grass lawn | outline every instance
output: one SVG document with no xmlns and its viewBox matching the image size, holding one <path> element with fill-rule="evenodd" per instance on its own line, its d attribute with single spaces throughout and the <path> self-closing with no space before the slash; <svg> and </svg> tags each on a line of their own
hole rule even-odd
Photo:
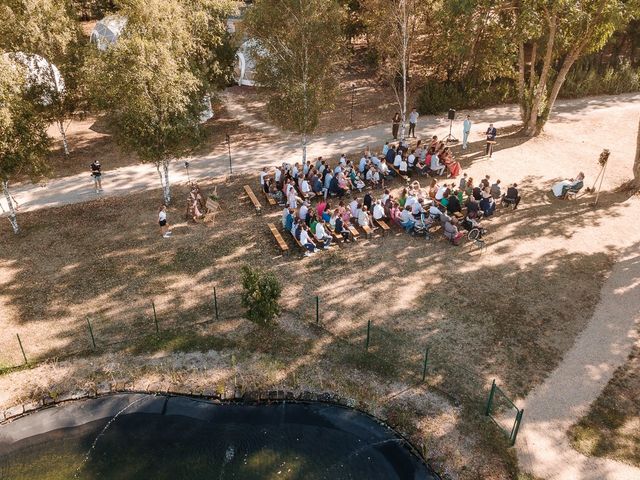
<svg viewBox="0 0 640 480">
<path fill-rule="evenodd" d="M 483 254 L 469 246 L 452 247 L 441 236 L 429 242 L 397 231 L 306 258 L 284 233 L 292 253 L 281 257 L 266 224 L 280 222 L 280 210 L 265 208 L 263 216 L 256 217 L 241 189 L 245 183 L 257 184 L 256 177 L 217 181 L 222 210 L 213 225 L 191 224 L 184 219 L 185 188 L 177 185 L 169 215 L 174 238 L 162 239 L 156 223 L 160 191 L 99 200 L 19 215 L 23 233 L 14 238 L 7 222 L 0 223 L 0 236 L 6 240 L 0 254 L 0 279 L 3 328 L 0 334 L 0 364 L 7 366 L 22 362 L 15 334 L 20 333 L 29 360 L 52 359 L 31 370 L 10 373 L 0 378 L 5 402 L 110 381 L 146 388 L 171 388 L 203 393 L 207 390 L 277 388 L 329 390 L 349 398 L 392 423 L 425 448 L 429 459 L 466 479 L 514 478 L 514 461 L 499 434 L 477 415 L 488 385 L 494 378 L 513 397 L 523 396 L 552 370 L 591 314 L 599 298 L 600 287 L 611 266 L 611 252 L 571 250 L 566 241 L 581 224 L 567 221 L 578 209 L 589 222 L 587 201 L 576 201 L 570 213 L 558 209 L 558 204 L 539 203 L 534 219 L 526 208 L 502 211 L 487 223 L 489 251 Z M 239 269 L 242 263 L 273 270 L 283 284 L 283 314 L 271 328 L 259 328 L 241 317 Z M 429 389 L 419 384 L 425 346 L 431 347 Z M 213 322 L 212 291 L 216 286 L 221 319 Z M 367 320 L 373 322 L 369 354 L 364 348 Z M 155 301 L 161 333 L 156 336 L 150 301 Z M 321 328 L 315 327 L 315 295 L 320 296 Z M 93 353 L 86 320 L 90 319 L 98 348 Z M 543 198 L 542 192 L 531 191 L 531 200 Z M 575 308 L 562 307 L 570 298 Z"/>
<path fill-rule="evenodd" d="M 572 427 L 569 433 L 573 447 L 586 455 L 610 458 L 640 467 L 640 403 L 638 399 L 640 395 L 640 347 L 635 347 L 625 365 L 619 368 L 596 402 L 592 405 L 588 414 Z"/>
</svg>

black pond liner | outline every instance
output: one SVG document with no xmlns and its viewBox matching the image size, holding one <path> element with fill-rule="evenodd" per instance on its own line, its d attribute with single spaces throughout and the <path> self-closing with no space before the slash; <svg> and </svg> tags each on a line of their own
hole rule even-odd
<svg viewBox="0 0 640 480">
<path fill-rule="evenodd" d="M 214 402 L 205 399 L 182 396 L 128 393 L 116 394 L 70 402 L 39 410 L 0 427 L 0 480 L 97 479 L 277 479 L 352 479 L 373 480 L 414 479 L 435 480 L 439 479 L 405 438 L 372 416 L 351 408 L 330 403 L 294 401 L 244 403 L 236 402 Z"/>
</svg>

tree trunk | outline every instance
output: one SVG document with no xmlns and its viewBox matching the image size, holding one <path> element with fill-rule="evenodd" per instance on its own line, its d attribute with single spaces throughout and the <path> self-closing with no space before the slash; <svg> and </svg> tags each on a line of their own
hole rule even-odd
<svg viewBox="0 0 640 480">
<path fill-rule="evenodd" d="M 525 134 L 529 136 L 536 136 L 540 133 L 541 129 L 538 123 L 538 116 L 540 112 L 540 107 L 544 98 L 547 94 L 547 84 L 553 58 L 553 51 L 557 27 L 555 15 L 553 15 L 548 19 L 549 27 L 549 35 L 547 41 L 546 49 L 542 71 L 533 93 L 531 100 L 531 109 L 529 113 L 529 118 L 525 124 Z"/>
<path fill-rule="evenodd" d="M 527 116 L 525 106 L 525 66 L 524 45 L 521 41 L 519 45 L 518 68 L 518 95 L 520 110 L 521 118 L 523 122 L 525 121 Z"/>
<path fill-rule="evenodd" d="M 68 143 L 66 135 L 66 129 L 64 128 L 64 124 L 63 120 L 57 120 L 57 124 L 62 138 L 63 147 L 65 156 L 68 156 L 70 152 L 69 151 Z"/>
<path fill-rule="evenodd" d="M 637 137 L 637 141 L 635 158 L 633 168 L 633 174 L 634 176 L 633 183 L 636 188 L 640 188 L 640 121 L 639 124 Z"/>
<path fill-rule="evenodd" d="M 8 181 L 3 181 L 2 184 L 3 190 L 7 203 L 9 210 L 9 215 L 8 217 L 13 229 L 14 234 L 19 234 L 20 230 L 18 223 L 14 204 L 8 188 Z"/>
<path fill-rule="evenodd" d="M 169 177 L 169 166 L 170 160 L 163 160 L 162 162 L 164 178 L 163 193 L 165 205 L 169 205 L 171 202 L 171 195 Z"/>
<path fill-rule="evenodd" d="M 402 122 L 401 125 L 400 138 L 404 139 L 405 137 L 407 103 L 407 66 L 408 60 L 407 56 L 408 50 L 408 22 L 406 0 L 401 0 L 403 9 L 402 14 L 402 60 L 403 102 L 401 109 L 401 118 Z"/>
</svg>

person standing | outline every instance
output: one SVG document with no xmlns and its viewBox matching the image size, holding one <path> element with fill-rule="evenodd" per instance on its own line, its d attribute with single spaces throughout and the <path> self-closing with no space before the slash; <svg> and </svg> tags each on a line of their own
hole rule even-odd
<svg viewBox="0 0 640 480">
<path fill-rule="evenodd" d="M 96 192 L 96 194 L 102 192 L 101 179 L 101 166 L 100 161 L 97 159 L 90 165 L 94 181 L 94 185 Z"/>
<path fill-rule="evenodd" d="M 394 140 L 398 138 L 398 134 L 401 120 L 400 113 L 396 112 L 392 120 L 392 132 L 393 138 Z"/>
<path fill-rule="evenodd" d="M 417 122 L 419 115 L 415 107 L 414 107 L 410 113 L 409 118 L 409 131 L 408 136 L 414 138 L 416 138 L 415 134 L 415 130 Z"/>
<path fill-rule="evenodd" d="M 468 139 L 469 136 L 472 123 L 470 119 L 470 115 L 467 115 L 466 118 L 463 123 L 463 142 L 462 149 L 465 150 L 467 149 Z"/>
<path fill-rule="evenodd" d="M 159 224 L 161 231 L 162 236 L 165 238 L 169 238 L 172 233 L 168 226 L 167 219 L 167 208 L 164 203 L 160 208 L 158 218 Z"/>
<path fill-rule="evenodd" d="M 490 155 L 490 150 L 492 153 L 492 143 L 489 142 L 495 142 L 495 139 L 497 135 L 497 131 L 491 122 L 486 132 L 486 137 L 487 141 L 486 148 L 486 155 Z"/>
</svg>

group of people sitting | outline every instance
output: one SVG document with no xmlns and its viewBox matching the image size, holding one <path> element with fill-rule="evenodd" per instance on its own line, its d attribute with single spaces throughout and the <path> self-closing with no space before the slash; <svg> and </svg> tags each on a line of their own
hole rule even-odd
<svg viewBox="0 0 640 480">
<path fill-rule="evenodd" d="M 384 147 L 382 152 L 386 160 L 391 163 L 402 174 L 407 174 L 412 170 L 422 175 L 439 176 L 446 174 L 447 178 L 451 177 L 455 178 L 461 174 L 461 166 L 455 159 L 449 147 L 447 147 L 443 141 L 439 141 L 437 136 L 433 136 L 428 145 L 422 143 L 422 140 L 418 140 L 415 148 L 410 150 L 404 140 L 395 145 L 391 145 L 387 142 Z"/>
<path fill-rule="evenodd" d="M 564 199 L 567 198 L 568 193 L 572 192 L 577 194 L 584 186 L 584 182 L 585 176 L 583 172 L 579 172 L 579 174 L 574 178 L 563 180 L 557 183 L 552 186 L 552 191 L 555 197 Z"/>
<path fill-rule="evenodd" d="M 417 180 L 403 190 L 397 198 L 387 187 L 377 199 L 373 195 L 371 187 L 367 187 L 362 199 L 355 195 L 349 204 L 342 199 L 337 199 L 337 204 L 332 205 L 331 200 L 322 197 L 314 209 L 309 200 L 297 199 L 303 203 L 298 207 L 289 203 L 282 211 L 282 224 L 284 229 L 292 234 L 307 251 L 304 255 L 311 255 L 321 248 L 330 248 L 334 236 L 347 242 L 356 240 L 351 231 L 352 227 L 367 227 L 373 230 L 380 221 L 399 225 L 408 233 L 428 233 L 428 229 L 440 221 L 445 237 L 458 246 L 467 230 L 480 227 L 480 220 L 494 215 L 497 200 L 516 206 L 520 200 L 516 183 L 509 187 L 506 193 L 502 193 L 500 179 L 492 183 L 488 175 L 476 186 L 473 179 L 465 174 L 457 184 L 440 184 L 434 178 L 428 187 L 423 189 Z"/>
</svg>

